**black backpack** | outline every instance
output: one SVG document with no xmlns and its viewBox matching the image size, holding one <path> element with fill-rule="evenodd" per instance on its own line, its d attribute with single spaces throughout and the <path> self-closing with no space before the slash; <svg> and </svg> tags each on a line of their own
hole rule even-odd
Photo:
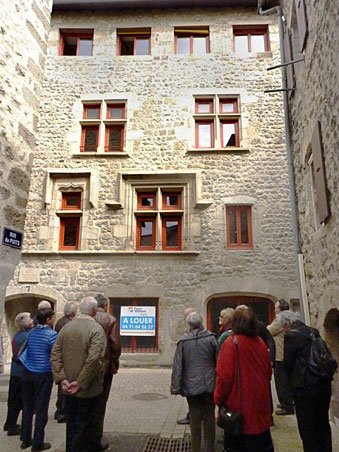
<svg viewBox="0 0 339 452">
<path fill-rule="evenodd" d="M 336 361 L 331 354 L 325 342 L 320 335 L 316 335 L 314 330 L 312 329 L 309 336 L 311 340 L 309 361 L 308 363 L 308 367 L 311 373 L 316 376 L 322 379 L 332 379 L 334 374 L 336 371 L 338 366 Z"/>
</svg>

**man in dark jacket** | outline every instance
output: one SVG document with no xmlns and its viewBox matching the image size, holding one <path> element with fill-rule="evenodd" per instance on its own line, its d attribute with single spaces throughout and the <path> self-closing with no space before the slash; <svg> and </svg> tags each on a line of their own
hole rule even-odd
<svg viewBox="0 0 339 452">
<path fill-rule="evenodd" d="M 104 372 L 103 392 L 99 397 L 98 403 L 96 409 L 96 414 L 97 424 L 95 428 L 95 434 L 97 434 L 101 443 L 101 451 L 108 449 L 109 444 L 103 437 L 103 430 L 106 407 L 112 385 L 113 375 L 117 373 L 119 368 L 119 358 L 121 354 L 121 342 L 116 319 L 115 317 L 107 313 L 108 304 L 108 300 L 103 294 L 98 294 L 94 297 L 97 300 L 98 306 L 95 319 L 104 329 L 107 341 L 107 344 L 104 357 Z"/>
<path fill-rule="evenodd" d="M 284 341 L 284 362 L 289 378 L 290 385 L 295 406 L 299 432 L 303 443 L 304 452 L 332 452 L 332 447 L 331 430 L 328 419 L 328 414 L 331 395 L 331 379 L 322 379 L 312 373 L 308 365 L 312 340 L 310 336 L 312 332 L 317 337 L 319 337 L 319 331 L 306 325 L 300 320 L 299 314 L 291 311 L 283 311 L 280 316 L 280 321 L 286 330 Z"/>
<path fill-rule="evenodd" d="M 175 354 L 173 366 L 171 388 L 171 393 L 175 395 L 179 394 L 187 398 L 189 406 L 191 435 L 192 439 L 192 452 L 200 452 L 201 448 L 201 423 L 203 420 L 204 426 L 204 434 L 206 449 L 207 452 L 215 452 L 215 407 L 213 399 L 213 392 L 215 388 L 215 369 L 218 345 L 215 334 L 204 329 L 202 325 L 202 319 L 200 315 L 196 313 L 191 313 L 187 319 L 187 323 L 189 330 L 178 342 Z"/>
<path fill-rule="evenodd" d="M 77 308 L 75 304 L 71 302 L 67 302 L 64 307 L 64 316 L 59 319 L 56 324 L 54 329 L 59 334 L 60 330 L 76 316 Z M 65 400 L 65 396 L 62 391 L 61 384 L 58 384 L 58 388 L 56 406 L 56 410 L 54 414 L 54 418 L 60 423 L 66 423 Z"/>
</svg>

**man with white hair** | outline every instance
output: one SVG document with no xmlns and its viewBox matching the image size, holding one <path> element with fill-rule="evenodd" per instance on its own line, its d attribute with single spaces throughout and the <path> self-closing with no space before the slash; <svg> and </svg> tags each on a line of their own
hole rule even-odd
<svg viewBox="0 0 339 452">
<path fill-rule="evenodd" d="M 55 326 L 55 331 L 59 333 L 62 328 L 68 323 L 76 316 L 77 308 L 74 302 L 67 302 L 64 307 L 64 316 L 60 318 L 57 322 Z M 58 384 L 58 388 L 56 404 L 56 410 L 54 415 L 54 419 L 56 419 L 58 423 L 66 423 L 65 404 L 65 399 L 64 395 L 62 391 L 61 384 Z"/>
<path fill-rule="evenodd" d="M 64 326 L 61 330 L 52 351 L 51 358 L 54 379 L 56 383 L 62 383 L 62 389 L 65 394 L 66 420 L 67 424 L 66 433 L 66 452 L 77 452 L 81 451 L 96 452 L 100 449 L 100 445 L 92 437 L 94 418 L 99 395 L 102 393 L 104 372 L 103 359 L 106 347 L 106 337 L 102 326 L 94 320 L 97 310 L 97 301 L 92 297 L 84 297 L 80 304 L 80 315 L 75 319 Z"/>
<path fill-rule="evenodd" d="M 46 300 L 41 300 L 38 305 L 38 311 L 40 311 L 46 309 L 52 309 L 52 306 L 50 302 Z M 33 318 L 33 326 L 36 327 L 38 323 L 37 318 L 35 315 Z"/>
<path fill-rule="evenodd" d="M 187 317 L 187 323 L 189 330 L 178 342 L 175 354 L 172 373 L 171 390 L 171 394 L 179 394 L 187 398 L 189 406 L 190 418 L 190 424 L 192 443 L 192 452 L 200 452 L 201 448 L 201 425 L 204 424 L 204 435 L 206 452 L 215 452 L 215 407 L 213 399 L 213 392 L 215 388 L 215 369 L 218 345 L 215 334 L 204 329 L 202 323 L 202 317 L 198 314 L 194 312 Z"/>
</svg>

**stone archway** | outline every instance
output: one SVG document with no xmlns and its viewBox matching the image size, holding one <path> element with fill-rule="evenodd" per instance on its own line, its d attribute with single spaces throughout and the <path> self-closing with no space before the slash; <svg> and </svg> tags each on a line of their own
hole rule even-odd
<svg viewBox="0 0 339 452">
<path fill-rule="evenodd" d="M 333 355 L 339 364 L 339 310 L 335 308 L 328 310 L 324 322 L 324 327 L 325 339 Z M 332 384 L 332 396 L 330 412 L 331 412 L 331 417 L 336 416 L 334 417 L 339 418 L 339 371 L 337 371 L 335 375 Z"/>
</svg>

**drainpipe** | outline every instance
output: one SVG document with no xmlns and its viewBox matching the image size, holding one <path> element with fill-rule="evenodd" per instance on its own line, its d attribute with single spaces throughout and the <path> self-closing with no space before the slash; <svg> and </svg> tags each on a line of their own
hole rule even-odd
<svg viewBox="0 0 339 452">
<path fill-rule="evenodd" d="M 285 130 L 289 185 L 292 216 L 292 223 L 294 246 L 296 260 L 298 287 L 299 293 L 301 317 L 304 322 L 309 325 L 310 323 L 309 309 L 308 309 L 306 288 L 303 261 L 303 256 L 301 252 L 297 216 L 295 189 L 294 172 L 292 156 L 291 143 L 290 127 L 288 105 L 288 94 L 289 92 L 287 84 L 286 65 L 284 42 L 283 18 L 281 6 L 277 6 L 266 10 L 262 10 L 263 0 L 258 0 L 258 14 L 262 16 L 277 14 L 278 19 L 279 33 L 281 64 L 283 101 L 284 111 Z"/>
</svg>

